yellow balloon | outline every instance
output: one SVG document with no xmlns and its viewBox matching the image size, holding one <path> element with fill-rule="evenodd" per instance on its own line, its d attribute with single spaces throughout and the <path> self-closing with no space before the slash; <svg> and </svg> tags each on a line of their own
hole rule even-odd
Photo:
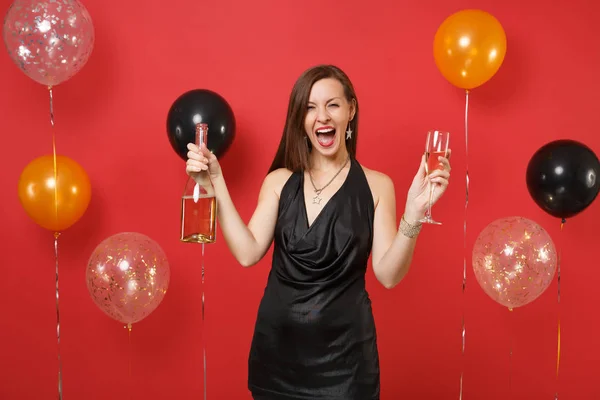
<svg viewBox="0 0 600 400">
<path fill-rule="evenodd" d="M 435 62 L 442 75 L 452 84 L 460 88 L 468 90 L 480 86 L 492 78 L 500 68 L 505 57 L 507 44 L 505 32 L 499 21 L 489 13 L 479 10 L 462 10 L 446 18 L 437 30 L 434 40 L 433 51 Z"/>
</svg>

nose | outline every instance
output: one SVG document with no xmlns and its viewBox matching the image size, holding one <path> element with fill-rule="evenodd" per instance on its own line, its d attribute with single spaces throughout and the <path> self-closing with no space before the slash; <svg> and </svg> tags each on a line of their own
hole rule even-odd
<svg viewBox="0 0 600 400">
<path fill-rule="evenodd" d="M 321 123 L 323 123 L 328 122 L 331 118 L 326 108 L 327 107 L 319 107 L 317 110 L 317 121 Z"/>
</svg>

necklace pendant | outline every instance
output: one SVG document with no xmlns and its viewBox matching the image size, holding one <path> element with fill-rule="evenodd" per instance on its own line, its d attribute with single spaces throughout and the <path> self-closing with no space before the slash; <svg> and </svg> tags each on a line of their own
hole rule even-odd
<svg viewBox="0 0 600 400">
<path fill-rule="evenodd" d="M 317 204 L 319 205 L 321 203 L 322 199 L 319 195 L 320 194 L 316 194 L 313 198 L 313 204 Z"/>
</svg>

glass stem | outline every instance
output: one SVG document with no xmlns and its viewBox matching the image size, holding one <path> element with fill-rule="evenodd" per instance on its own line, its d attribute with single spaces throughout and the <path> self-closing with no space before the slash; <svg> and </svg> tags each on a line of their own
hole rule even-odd
<svg viewBox="0 0 600 400">
<path fill-rule="evenodd" d="M 435 185 L 429 179 L 430 192 L 429 201 L 428 203 L 427 218 L 430 219 L 432 218 L 431 211 L 432 203 L 435 187 Z"/>
</svg>

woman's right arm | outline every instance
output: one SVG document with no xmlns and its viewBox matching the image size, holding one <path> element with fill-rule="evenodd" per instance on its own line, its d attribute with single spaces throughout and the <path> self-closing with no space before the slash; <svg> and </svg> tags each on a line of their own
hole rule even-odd
<svg viewBox="0 0 600 400">
<path fill-rule="evenodd" d="M 198 181 L 200 171 L 208 171 L 216 193 L 219 227 L 229 249 L 238 262 L 245 267 L 252 266 L 261 260 L 268 250 L 273 239 L 276 220 L 278 215 L 279 197 L 281 189 L 291 174 L 289 170 L 281 169 L 272 172 L 265 178 L 260 191 L 256 208 L 248 225 L 246 225 L 240 216 L 231 198 L 217 159 L 214 154 L 210 153 L 203 145 L 201 149 L 190 143 L 188 150 L 187 173 Z"/>
</svg>

